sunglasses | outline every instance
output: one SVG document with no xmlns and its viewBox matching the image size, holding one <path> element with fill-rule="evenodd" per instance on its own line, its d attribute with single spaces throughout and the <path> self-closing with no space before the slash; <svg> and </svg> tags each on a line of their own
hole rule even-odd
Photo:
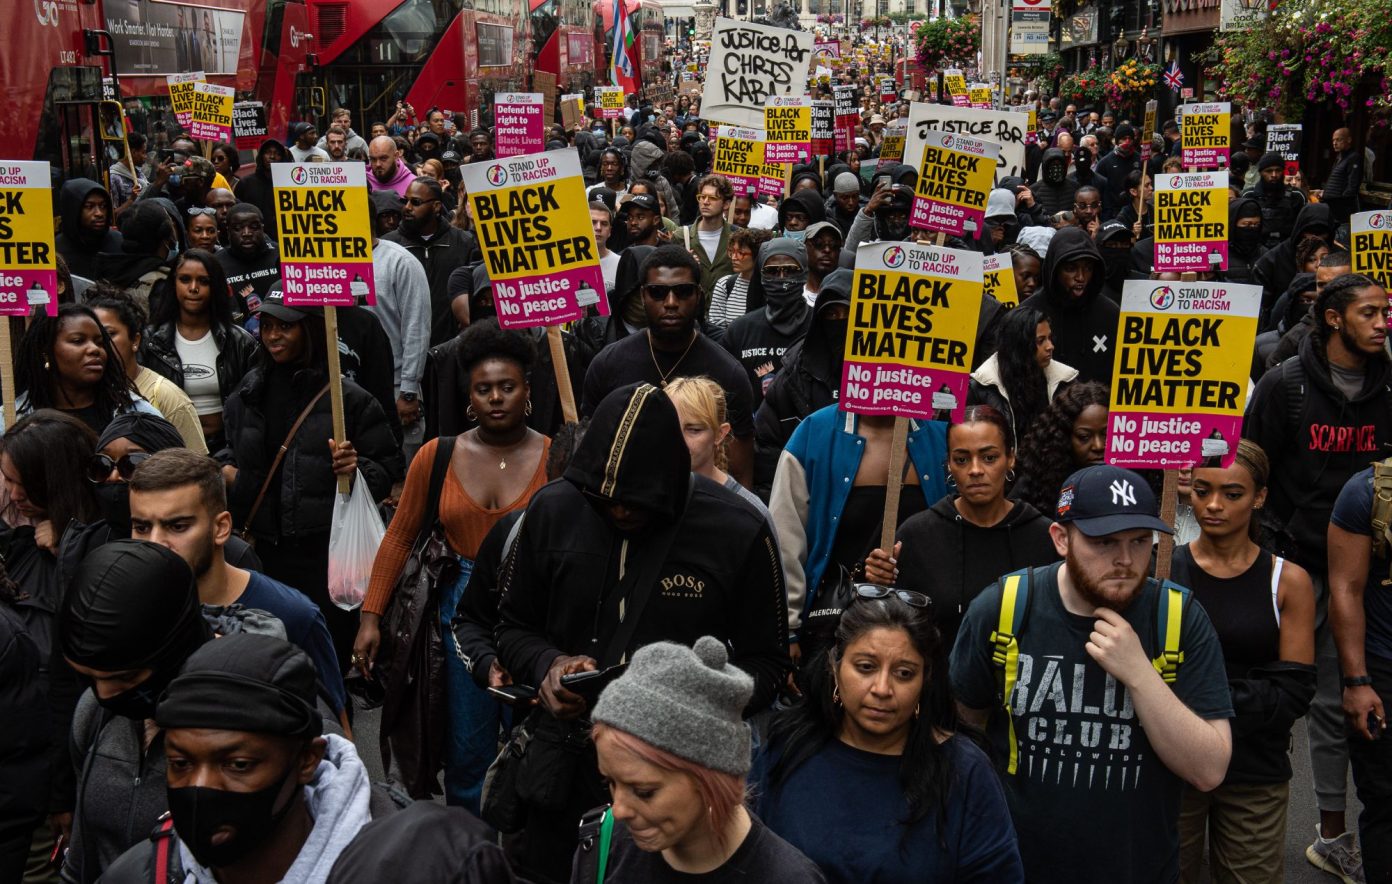
<svg viewBox="0 0 1392 884">
<path fill-rule="evenodd" d="M 129 481 L 137 467 L 151 456 L 150 452 L 137 451 L 128 453 L 115 460 L 104 454 L 96 454 L 88 461 L 86 473 L 88 481 L 94 484 L 101 484 L 105 482 L 114 468 L 122 480 Z"/>
<path fill-rule="evenodd" d="M 762 275 L 771 278 L 789 278 L 794 277 L 804 272 L 801 267 L 794 265 L 770 265 L 762 268 L 761 271 Z"/>
<path fill-rule="evenodd" d="M 189 207 L 186 211 L 188 215 L 192 216 L 201 215 L 205 215 L 212 216 L 216 215 L 217 210 L 213 207 Z"/>
<path fill-rule="evenodd" d="M 879 600 L 894 596 L 904 603 L 917 608 L 927 608 L 931 606 L 931 599 L 920 593 L 908 590 L 892 588 L 875 584 L 861 583 L 854 585 L 855 599 Z"/>
<path fill-rule="evenodd" d="M 679 300 L 685 300 L 694 296 L 700 287 L 695 283 L 683 283 L 674 285 L 652 284 L 644 284 L 643 290 L 647 297 L 657 301 L 665 301 L 670 294 L 675 294 Z"/>
</svg>

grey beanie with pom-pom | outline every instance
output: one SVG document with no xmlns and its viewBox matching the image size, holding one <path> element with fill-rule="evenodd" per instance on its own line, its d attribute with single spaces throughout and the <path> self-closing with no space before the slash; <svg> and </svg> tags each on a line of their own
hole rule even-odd
<svg viewBox="0 0 1392 884">
<path fill-rule="evenodd" d="M 692 647 L 664 641 L 644 646 L 634 653 L 627 671 L 605 689 L 593 709 L 591 719 L 619 729 L 655 747 L 705 767 L 743 777 L 750 771 L 752 747 L 750 729 L 741 716 L 753 692 L 753 677 L 729 663 L 725 645 L 713 636 L 702 636 Z"/>
</svg>

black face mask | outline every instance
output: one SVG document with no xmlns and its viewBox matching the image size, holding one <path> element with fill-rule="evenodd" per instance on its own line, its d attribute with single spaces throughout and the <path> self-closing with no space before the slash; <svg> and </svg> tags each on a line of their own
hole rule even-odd
<svg viewBox="0 0 1392 884">
<path fill-rule="evenodd" d="M 287 780 L 294 773 L 293 769 L 271 786 L 252 792 L 238 792 L 200 787 L 167 788 L 167 795 L 170 811 L 176 832 L 198 862 L 206 867 L 215 869 L 233 865 L 263 844 L 275 831 L 294 803 L 291 799 L 279 811 L 275 811 L 275 804 Z M 214 845 L 211 840 L 224 825 L 236 829 L 233 837 L 223 843 Z"/>
<path fill-rule="evenodd" d="M 1043 168 L 1043 177 L 1046 183 L 1056 185 L 1060 184 L 1066 179 L 1066 165 L 1064 162 L 1052 161 Z"/>
<path fill-rule="evenodd" d="M 173 667 L 176 671 L 167 676 L 161 674 L 160 669 L 156 668 L 153 674 L 143 682 L 108 698 L 97 697 L 97 701 L 100 706 L 116 715 L 138 721 L 154 718 L 156 707 L 159 697 L 177 672 L 177 667 Z"/>
<path fill-rule="evenodd" d="M 848 319 L 835 320 L 825 319 L 820 322 L 821 333 L 824 343 L 829 353 L 838 360 L 842 358 L 845 350 L 845 341 L 848 324 Z"/>
<path fill-rule="evenodd" d="M 1237 251 L 1244 253 L 1250 253 L 1258 247 L 1262 240 L 1262 231 L 1258 228 L 1251 228 L 1235 227 L 1232 232 L 1231 243 Z"/>
<path fill-rule="evenodd" d="M 95 486 L 94 491 L 102 517 L 110 527 L 124 537 L 130 537 L 132 531 L 129 500 L 129 485 L 123 481 L 115 483 L 105 483 Z"/>
<path fill-rule="evenodd" d="M 1120 292 L 1126 279 L 1129 268 L 1130 258 L 1129 250 L 1102 248 L 1106 285 L 1114 291 Z"/>
</svg>

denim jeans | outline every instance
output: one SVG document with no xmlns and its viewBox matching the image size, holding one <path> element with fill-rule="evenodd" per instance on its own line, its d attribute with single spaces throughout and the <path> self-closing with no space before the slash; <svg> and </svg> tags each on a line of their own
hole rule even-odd
<svg viewBox="0 0 1392 884">
<path fill-rule="evenodd" d="M 473 567 L 472 560 L 460 557 L 460 575 L 454 585 L 441 589 L 439 612 L 442 636 L 444 640 L 447 708 L 445 755 L 445 796 L 447 805 L 464 807 L 475 816 L 479 815 L 483 780 L 489 766 L 496 757 L 498 748 L 500 706 L 485 690 L 478 687 L 460 659 L 452 632 L 449 627 L 469 580 Z"/>
</svg>

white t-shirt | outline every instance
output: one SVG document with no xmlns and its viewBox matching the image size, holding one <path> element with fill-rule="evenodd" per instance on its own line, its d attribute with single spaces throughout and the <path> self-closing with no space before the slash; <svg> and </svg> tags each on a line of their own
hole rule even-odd
<svg viewBox="0 0 1392 884">
<path fill-rule="evenodd" d="M 713 231 L 705 231 L 698 228 L 697 233 L 699 242 L 709 261 L 713 264 L 718 260 L 718 251 L 722 230 L 718 229 Z"/>
<path fill-rule="evenodd" d="M 621 254 L 611 251 L 599 259 L 607 294 L 612 295 L 616 281 L 616 274 Z"/>
<path fill-rule="evenodd" d="M 182 364 L 184 379 L 183 388 L 193 402 L 197 415 L 216 414 L 223 412 L 223 402 L 217 376 L 216 362 L 219 351 L 211 330 L 197 340 L 188 340 L 176 330 L 175 337 L 176 352 Z"/>
</svg>

